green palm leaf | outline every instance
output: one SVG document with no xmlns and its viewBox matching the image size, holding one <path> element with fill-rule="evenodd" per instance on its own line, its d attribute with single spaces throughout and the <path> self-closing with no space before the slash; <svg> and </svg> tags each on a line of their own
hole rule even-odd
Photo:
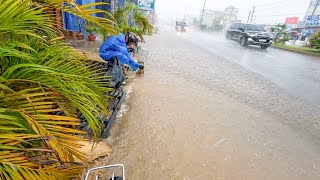
<svg viewBox="0 0 320 180">
<path fill-rule="evenodd" d="M 125 34 L 128 32 L 133 32 L 138 35 L 141 39 L 143 39 L 143 35 L 151 35 L 152 33 L 153 27 L 148 20 L 144 14 L 138 9 L 137 5 L 136 5 L 132 3 L 126 3 L 124 7 L 121 7 L 116 10 L 113 14 L 117 22 L 120 31 Z M 129 25 L 129 17 L 132 12 L 133 14 L 133 24 L 135 25 Z"/>
<path fill-rule="evenodd" d="M 105 13 L 106 17 L 111 15 L 103 11 L 88 8 L 102 3 L 81 6 L 77 5 L 74 0 L 45 0 L 41 1 L 23 0 L 0 0 L 0 39 L 5 41 L 0 41 L 0 175 L 0 179 L 67 179 L 71 177 L 79 177 L 84 165 L 74 162 L 76 158 L 85 162 L 84 155 L 77 150 L 80 146 L 79 141 L 84 139 L 80 136 L 87 134 L 74 128 L 81 123 L 76 117 L 78 110 L 82 113 L 90 125 L 96 140 L 100 134 L 100 122 L 96 117 L 107 113 L 108 99 L 104 94 L 109 88 L 109 78 L 104 76 L 103 71 L 94 63 L 88 60 L 75 49 L 62 42 L 58 32 L 50 20 L 49 10 L 52 6 L 83 18 L 105 29 L 110 34 L 118 33 L 112 18 L 99 18 L 91 16 L 92 13 Z M 69 3 L 72 7 L 62 6 L 63 2 Z"/>
</svg>

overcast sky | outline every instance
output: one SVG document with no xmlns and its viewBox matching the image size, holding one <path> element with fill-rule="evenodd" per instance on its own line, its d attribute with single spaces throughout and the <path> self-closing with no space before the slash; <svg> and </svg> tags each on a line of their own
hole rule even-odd
<svg viewBox="0 0 320 180">
<path fill-rule="evenodd" d="M 206 9 L 219 10 L 224 10 L 225 7 L 232 5 L 239 9 L 238 18 L 246 22 L 249 12 L 253 6 L 256 6 L 255 21 L 257 23 L 273 23 L 284 22 L 286 17 L 292 17 L 296 16 L 300 17 L 299 21 L 303 19 L 310 0 L 207 0 Z M 171 17 L 181 19 L 184 17 L 185 9 L 188 15 L 189 14 L 199 15 L 200 10 L 203 8 L 204 0 L 156 0 L 156 8 L 159 18 L 169 18 Z"/>
</svg>

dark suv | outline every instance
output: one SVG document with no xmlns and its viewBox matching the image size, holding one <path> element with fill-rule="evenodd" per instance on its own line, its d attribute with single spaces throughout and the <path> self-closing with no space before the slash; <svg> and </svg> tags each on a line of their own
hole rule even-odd
<svg viewBox="0 0 320 180">
<path fill-rule="evenodd" d="M 254 45 L 258 45 L 263 49 L 267 49 L 272 43 L 272 39 L 271 35 L 264 30 L 261 26 L 254 24 L 234 23 L 228 27 L 226 34 L 226 38 L 229 39 L 233 39 L 239 41 L 241 46 Z"/>
</svg>

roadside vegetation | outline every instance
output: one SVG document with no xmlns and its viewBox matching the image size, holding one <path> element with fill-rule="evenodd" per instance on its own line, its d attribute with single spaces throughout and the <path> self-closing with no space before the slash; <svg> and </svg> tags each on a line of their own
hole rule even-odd
<svg viewBox="0 0 320 180">
<path fill-rule="evenodd" d="M 312 35 L 310 39 L 310 43 L 311 47 L 312 47 L 318 50 L 319 52 L 320 50 L 320 31 L 318 31 Z"/>
<path fill-rule="evenodd" d="M 16 180 L 23 179 L 35 179 L 39 180 L 79 178 L 86 164 L 85 156 L 78 149 L 83 138 L 87 133 L 76 129 L 80 125 L 79 114 L 88 122 L 93 139 L 97 141 L 100 137 L 102 128 L 99 118 L 108 114 L 108 97 L 106 93 L 111 90 L 109 82 L 109 77 L 105 76 L 105 70 L 95 62 L 90 60 L 77 50 L 66 43 L 62 33 L 56 27 L 52 9 L 57 9 L 77 16 L 85 21 L 85 29 L 91 34 L 98 31 L 106 37 L 122 32 L 133 31 L 140 35 L 152 33 L 152 27 L 145 16 L 139 12 L 136 6 L 129 4 L 112 14 L 94 7 L 98 5 L 107 4 L 102 2 L 80 6 L 73 0 L 0 0 L 0 179 Z M 128 25 L 127 20 L 133 11 L 133 25 Z M 104 18 L 91 16 L 95 13 L 104 13 Z"/>
<path fill-rule="evenodd" d="M 270 29 L 274 36 L 274 42 L 277 43 L 284 43 L 289 40 L 290 40 L 290 36 L 288 32 L 288 30 L 286 24 L 285 24 L 279 23 L 281 24 L 277 24 Z"/>
<path fill-rule="evenodd" d="M 79 145 L 77 141 L 82 140 L 85 133 L 75 128 L 80 123 L 76 113 L 80 111 L 90 125 L 95 139 L 99 139 L 100 131 L 100 123 L 96 117 L 101 114 L 107 114 L 108 98 L 105 94 L 108 89 L 108 77 L 104 76 L 102 70 L 76 50 L 65 43 L 61 38 L 62 34 L 56 29 L 51 17 L 51 11 L 53 7 L 80 17 L 103 29 L 110 34 L 119 33 L 112 19 L 92 17 L 92 13 L 109 13 L 96 9 L 86 9 L 103 3 L 98 3 L 81 6 L 77 5 L 73 0 L 0 0 L 0 179 L 46 179 L 67 179 L 80 176 L 84 167 L 84 163 L 75 163 L 76 158 L 85 162 L 84 155 L 76 149 Z M 63 2 L 68 2 L 69 6 L 62 6 Z"/>
<path fill-rule="evenodd" d="M 209 27 L 208 28 L 209 31 L 216 32 L 221 32 L 223 30 L 224 26 L 221 22 L 223 21 L 223 17 L 216 17 L 213 21 L 211 26 Z"/>
<path fill-rule="evenodd" d="M 293 51 L 306 54 L 317 56 L 320 56 L 320 52 L 319 49 L 312 48 L 308 47 L 302 47 L 292 46 L 288 46 L 283 44 L 277 43 L 273 44 L 272 45 L 272 46 L 277 48 Z"/>
<path fill-rule="evenodd" d="M 286 42 L 293 39 L 292 38 L 289 33 L 286 25 L 284 24 L 278 24 L 271 28 L 271 31 L 274 35 L 274 43 L 272 46 L 274 47 L 288 50 L 302 53 L 307 54 L 318 56 L 320 55 L 320 32 L 314 33 L 310 38 L 310 45 L 306 47 L 292 46 L 286 45 L 285 42 Z"/>
<path fill-rule="evenodd" d="M 143 11 L 139 11 L 138 7 L 136 4 L 132 3 L 126 3 L 124 7 L 119 7 L 113 14 L 113 16 L 119 28 L 119 31 L 125 34 L 128 32 L 132 32 L 136 34 L 142 39 L 143 39 L 143 35 L 152 35 L 153 31 L 153 27 L 143 13 Z"/>
</svg>

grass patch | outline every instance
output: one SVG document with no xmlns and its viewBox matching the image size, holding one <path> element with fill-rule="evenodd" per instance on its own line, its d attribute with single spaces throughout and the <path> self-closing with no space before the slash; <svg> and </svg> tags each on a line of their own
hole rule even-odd
<svg viewBox="0 0 320 180">
<path fill-rule="evenodd" d="M 291 51 L 298 52 L 302 53 L 316 56 L 320 56 L 320 51 L 319 49 L 315 49 L 307 47 L 303 47 L 289 46 L 282 44 L 275 43 L 271 45 L 273 46 L 271 47 L 274 47 L 287 50 Z"/>
</svg>

